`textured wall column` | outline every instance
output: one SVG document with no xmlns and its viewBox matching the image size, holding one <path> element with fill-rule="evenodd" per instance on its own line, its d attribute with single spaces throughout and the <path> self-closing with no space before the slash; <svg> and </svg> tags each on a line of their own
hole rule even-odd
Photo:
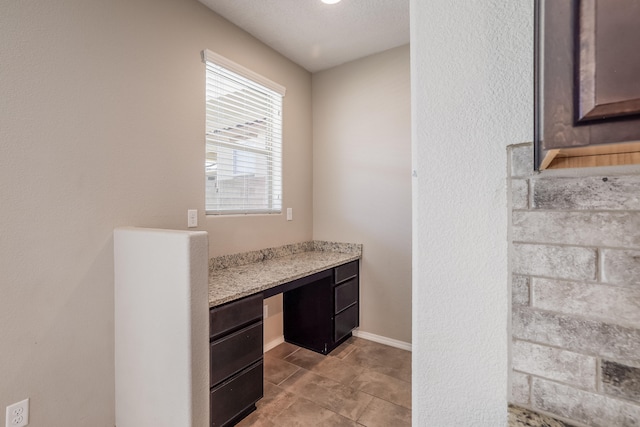
<svg viewBox="0 0 640 427">
<path fill-rule="evenodd" d="M 507 311 L 507 238 L 506 147 L 514 142 L 530 140 L 532 109 L 532 2 L 483 1 L 479 2 L 454 2 L 446 0 L 413 0 L 411 4 L 411 30 L 413 165 L 416 175 L 413 182 L 413 422 L 415 426 L 505 426 L 507 416 Z"/>
</svg>

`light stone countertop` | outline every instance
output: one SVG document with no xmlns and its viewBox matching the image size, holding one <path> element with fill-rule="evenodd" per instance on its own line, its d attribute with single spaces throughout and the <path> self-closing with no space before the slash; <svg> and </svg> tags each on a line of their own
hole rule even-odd
<svg viewBox="0 0 640 427">
<path fill-rule="evenodd" d="M 210 260 L 209 283 L 209 307 L 213 307 L 281 285 L 303 277 L 329 269 L 361 258 L 362 245 L 314 241 L 299 244 L 216 258 Z"/>
<path fill-rule="evenodd" d="M 513 405 L 509 405 L 508 412 L 508 427 L 573 427 L 573 425 L 565 423 L 552 417 L 532 411 L 528 409 Z"/>
</svg>

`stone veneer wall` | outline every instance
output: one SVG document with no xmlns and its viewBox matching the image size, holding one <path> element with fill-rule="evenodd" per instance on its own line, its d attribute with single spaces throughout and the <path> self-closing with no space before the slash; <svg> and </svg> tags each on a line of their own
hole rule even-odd
<svg viewBox="0 0 640 427">
<path fill-rule="evenodd" d="M 511 402 L 580 426 L 623 427 L 640 426 L 640 167 L 532 172 L 532 144 L 509 146 L 510 232 L 512 288 Z"/>
</svg>

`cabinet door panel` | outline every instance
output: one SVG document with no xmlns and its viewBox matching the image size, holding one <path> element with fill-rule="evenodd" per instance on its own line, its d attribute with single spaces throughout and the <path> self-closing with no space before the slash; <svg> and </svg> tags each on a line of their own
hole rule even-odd
<svg viewBox="0 0 640 427">
<path fill-rule="evenodd" d="M 355 277 L 358 273 L 358 261 L 354 261 L 347 264 L 342 265 L 335 268 L 335 283 L 339 283 L 352 277 Z"/>
<path fill-rule="evenodd" d="M 229 377 L 238 371 L 260 359 L 263 355 L 263 323 L 259 322 L 223 338 L 213 342 L 210 346 L 210 385 L 212 386 Z"/>
<path fill-rule="evenodd" d="M 339 341 L 351 332 L 355 328 L 359 325 L 359 315 L 358 304 L 354 305 L 335 316 L 335 322 L 334 341 Z"/>
<path fill-rule="evenodd" d="M 238 329 L 243 326 L 262 319 L 263 315 L 263 299 L 262 294 L 257 294 L 211 309 L 210 312 L 210 337 L 214 339 L 221 336 Z"/>
<path fill-rule="evenodd" d="M 213 389 L 210 395 L 210 426 L 217 427 L 231 425 L 229 422 L 242 414 L 246 415 L 253 408 L 255 404 L 263 395 L 263 361 L 260 362 L 248 368 L 230 380 Z"/>
<path fill-rule="evenodd" d="M 636 53 L 640 42 L 640 28 L 637 21 L 640 16 L 640 2 L 636 0 L 608 0 L 598 5 L 596 0 L 580 0 L 578 16 L 579 58 L 578 63 L 578 121 L 601 120 L 640 113 L 640 56 Z"/>
<path fill-rule="evenodd" d="M 355 278 L 334 287 L 335 313 L 338 313 L 358 301 L 358 280 L 359 279 Z"/>
</svg>

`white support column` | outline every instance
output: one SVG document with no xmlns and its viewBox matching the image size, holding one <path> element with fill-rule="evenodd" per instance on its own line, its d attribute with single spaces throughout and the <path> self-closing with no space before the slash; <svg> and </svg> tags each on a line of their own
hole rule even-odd
<svg viewBox="0 0 640 427">
<path fill-rule="evenodd" d="M 115 307 L 115 398 L 117 427 L 153 426 L 158 427 L 207 427 L 209 419 L 208 293 L 208 238 L 206 232 L 196 232 L 135 228 L 119 228 L 114 231 Z"/>
</svg>

